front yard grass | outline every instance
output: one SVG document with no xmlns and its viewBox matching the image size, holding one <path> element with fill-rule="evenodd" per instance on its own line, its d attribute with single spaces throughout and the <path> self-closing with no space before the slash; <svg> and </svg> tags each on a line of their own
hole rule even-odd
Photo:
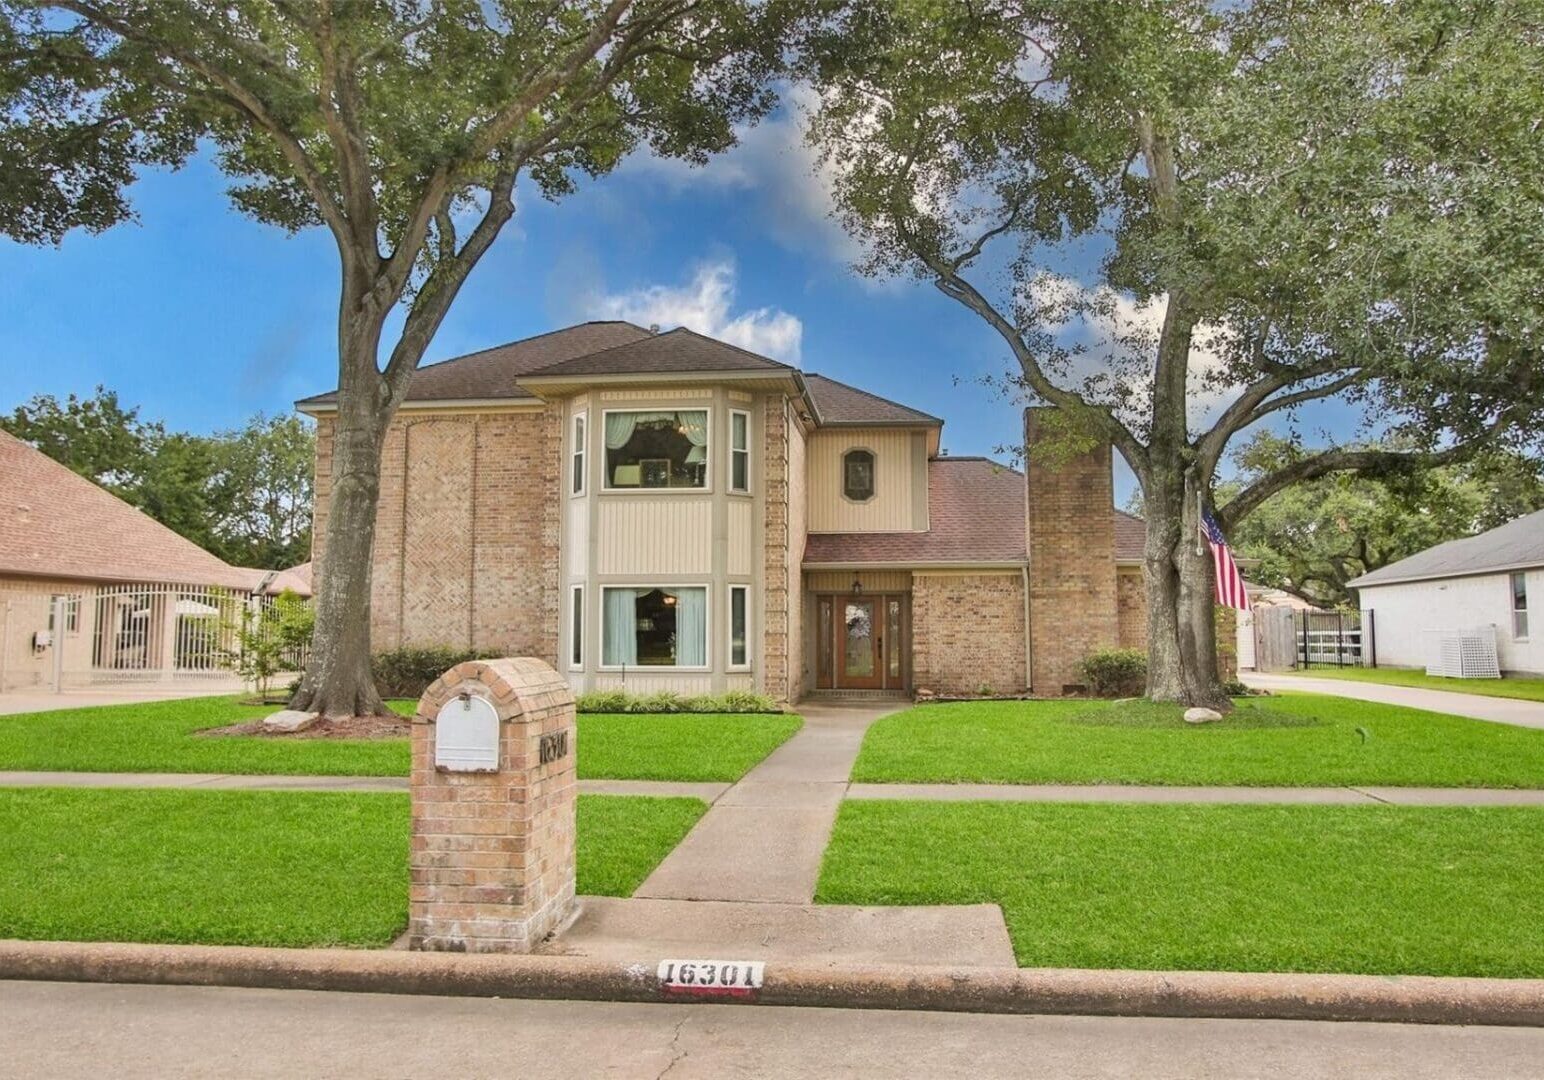
<svg viewBox="0 0 1544 1080">
<path fill-rule="evenodd" d="M 406 739 L 298 739 L 235 735 L 203 736 L 196 732 L 256 719 L 272 712 L 276 707 L 243 705 L 236 697 L 211 697 L 0 716 L 0 770 L 135 772 L 182 772 L 290 775 L 407 776 L 410 758 Z M 578 717 L 579 778 L 733 782 L 794 733 L 802 722 L 791 715 L 735 714 L 612 715 L 584 713 Z M 391 701 L 391 708 L 411 716 L 415 701 Z"/>
<path fill-rule="evenodd" d="M 1427 675 L 1424 671 L 1416 669 L 1376 668 L 1310 668 L 1305 670 L 1282 673 L 1314 678 L 1326 678 L 1437 690 L 1477 695 L 1544 702 L 1544 678 L 1507 677 L 1500 679 L 1461 679 Z"/>
<path fill-rule="evenodd" d="M 825 903 L 884 905 L 997 903 L 1002 906 L 1019 965 L 1037 967 L 1326 972 L 1523 977 L 1544 977 L 1544 810 L 1529 808 L 1455 808 L 1087 804 L 939 803 L 854 800 L 843 803 L 825 859 L 816 899 Z"/>
<path fill-rule="evenodd" d="M 1337 697 L 1294 693 L 1242 700 L 1222 722 L 1194 726 L 1183 723 L 1179 707 L 1144 702 L 1050 701 L 969 703 L 921 706 L 881 719 L 869 730 L 851 777 L 857 782 L 934 782 L 1296 786 L 1408 786 L 1544 788 L 1544 731 Z"/>
<path fill-rule="evenodd" d="M 405 929 L 407 917 L 408 798 L 396 794 L 60 789 L 0 789 L 0 938 L 297 946 L 386 946 Z M 707 809 L 700 800 L 581 795 L 578 808 L 577 885 L 581 893 L 629 896 Z"/>
</svg>

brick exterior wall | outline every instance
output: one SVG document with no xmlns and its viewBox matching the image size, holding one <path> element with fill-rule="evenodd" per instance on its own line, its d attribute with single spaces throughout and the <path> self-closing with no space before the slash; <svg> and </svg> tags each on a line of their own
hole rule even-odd
<svg viewBox="0 0 1544 1080">
<path fill-rule="evenodd" d="M 790 558 L 790 512 L 789 453 L 785 395 L 771 394 L 765 398 L 763 421 L 764 518 L 763 523 L 763 607 L 762 692 L 780 701 L 788 701 L 796 679 L 791 681 L 790 608 L 802 555 Z"/>
<path fill-rule="evenodd" d="M 788 598 L 790 624 L 787 635 L 789 658 L 787 667 L 789 680 L 788 701 L 797 701 L 811 688 L 806 682 L 804 606 L 800 601 L 802 582 L 802 562 L 808 534 L 806 445 L 803 429 L 795 418 L 790 416 L 788 448 L 789 529 Z"/>
<path fill-rule="evenodd" d="M 1117 599 L 1118 645 L 1122 648 L 1147 649 L 1147 614 L 1144 577 L 1141 567 L 1121 566 L 1116 569 Z"/>
<path fill-rule="evenodd" d="M 410 944 L 413 948 L 465 952 L 527 952 L 565 922 L 575 902 L 577 782 L 575 708 L 569 687 L 550 666 L 528 658 L 459 664 L 429 687 L 420 701 L 411 732 Z M 436 718 L 441 708 L 464 691 L 491 703 L 499 720 L 499 766 L 496 772 L 444 772 L 435 765 Z M 563 754 L 546 762 L 540 760 L 543 735 L 563 738 Z"/>
<path fill-rule="evenodd" d="M 1080 455 L 1051 457 L 1039 451 L 1045 409 L 1031 408 L 1025 412 L 1027 507 L 1026 531 L 1031 599 L 1032 691 L 1039 695 L 1060 695 L 1066 686 L 1082 684 L 1079 663 L 1092 650 L 1114 645 L 1119 638 L 1116 571 L 1114 559 L 1113 488 L 1110 447 L 1107 443 Z"/>
<path fill-rule="evenodd" d="M 372 581 L 372 647 L 378 650 L 408 645 L 449 645 L 537 657 L 556 663 L 559 600 L 558 558 L 561 512 L 561 407 L 555 403 L 540 411 L 399 413 L 383 440 Z M 314 557 L 316 574 L 325 573 L 325 534 L 330 496 L 334 431 L 331 417 L 318 418 Z"/>
<path fill-rule="evenodd" d="M 974 695 L 988 687 L 993 694 L 1017 694 L 1025 690 L 1024 599 L 1022 576 L 1017 572 L 990 574 L 933 574 L 914 572 L 912 591 L 912 657 L 915 688 L 948 695 Z"/>
</svg>

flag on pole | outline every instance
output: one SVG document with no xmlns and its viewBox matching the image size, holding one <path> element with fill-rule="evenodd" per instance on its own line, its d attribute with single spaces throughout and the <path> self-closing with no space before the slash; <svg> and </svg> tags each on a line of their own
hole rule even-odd
<svg viewBox="0 0 1544 1080">
<path fill-rule="evenodd" d="M 1216 602 L 1220 605 L 1248 612 L 1249 605 L 1245 583 L 1218 524 L 1210 512 L 1203 509 L 1201 517 L 1201 531 L 1211 550 L 1214 565 Z"/>
</svg>

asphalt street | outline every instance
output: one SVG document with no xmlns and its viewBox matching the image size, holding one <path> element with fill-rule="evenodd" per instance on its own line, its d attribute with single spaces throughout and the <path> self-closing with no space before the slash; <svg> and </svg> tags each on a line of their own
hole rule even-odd
<svg viewBox="0 0 1544 1080">
<path fill-rule="evenodd" d="M 553 1002 L 186 987 L 0 982 L 0 1072 L 9 1077 L 458 1077 L 578 1078 L 805 1077 L 1332 1077 L 1538 1077 L 1544 1057 L 1544 1030 L 1299 1022 L 1014 1016 L 702 1005 Z"/>
</svg>

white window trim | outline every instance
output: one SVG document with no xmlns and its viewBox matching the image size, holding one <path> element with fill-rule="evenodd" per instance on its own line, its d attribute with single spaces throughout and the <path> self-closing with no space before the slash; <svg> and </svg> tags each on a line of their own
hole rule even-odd
<svg viewBox="0 0 1544 1080">
<path fill-rule="evenodd" d="M 729 412 L 730 418 L 727 442 L 729 454 L 726 481 L 726 490 L 732 494 L 750 495 L 751 491 L 752 479 L 751 431 L 752 433 L 751 414 L 748 410 L 730 408 Z M 736 453 L 744 453 L 746 461 L 746 486 L 742 488 L 734 486 L 734 462 Z M 744 417 L 745 445 L 743 450 L 734 447 L 734 416 Z M 710 451 L 712 441 L 710 429 Z"/>
<path fill-rule="evenodd" d="M 1528 576 L 1526 571 L 1515 571 L 1508 574 L 1507 580 L 1508 601 L 1511 617 L 1511 635 L 1514 642 L 1525 643 L 1530 642 L 1531 621 L 1528 617 L 1530 613 L 1528 602 Z M 1516 607 L 1516 592 L 1513 582 L 1513 578 L 1521 578 L 1523 589 L 1523 607 Z M 1528 632 L 1518 633 L 1520 613 L 1528 623 Z"/>
<path fill-rule="evenodd" d="M 570 467 L 569 488 L 570 496 L 575 498 L 582 497 L 588 492 L 588 446 L 589 432 L 586 411 L 580 411 L 572 417 L 571 428 Z M 578 486 L 576 490 L 573 482 L 576 475 L 578 479 Z"/>
<path fill-rule="evenodd" d="M 663 673 L 696 673 L 711 672 L 713 667 L 712 643 L 713 623 L 711 598 L 713 585 L 706 582 L 639 582 L 635 583 L 607 582 L 597 587 L 600 602 L 598 619 L 600 655 L 596 670 L 602 672 Z M 704 629 L 704 650 L 707 662 L 700 666 L 666 665 L 609 665 L 604 662 L 606 604 L 605 591 L 612 589 L 654 590 L 659 589 L 682 589 L 699 588 L 705 592 Z"/>
<path fill-rule="evenodd" d="M 728 606 L 726 612 L 726 622 L 727 626 L 725 659 L 727 672 L 749 672 L 752 667 L 751 659 L 753 654 L 751 629 L 754 624 L 751 606 L 751 585 L 732 582 L 728 587 Z M 733 596 L 737 590 L 745 593 L 745 659 L 743 663 L 735 663 L 733 659 Z"/>
<path fill-rule="evenodd" d="M 715 440 L 714 410 L 710 405 L 700 402 L 692 404 L 678 404 L 662 403 L 656 406 L 637 406 L 601 410 L 601 492 L 608 495 L 701 495 L 712 493 L 714 476 L 713 463 Z M 615 487 L 610 484 L 610 469 L 606 457 L 605 435 L 606 417 L 614 413 L 661 412 L 668 411 L 682 412 L 693 411 L 705 412 L 707 420 L 707 441 L 704 468 L 704 485 L 700 487 Z"/>
<path fill-rule="evenodd" d="M 585 611 L 584 584 L 577 583 L 570 586 L 569 620 L 569 657 L 568 670 L 573 671 L 583 671 L 586 650 L 584 641 Z M 576 651 L 578 656 L 577 663 L 575 659 Z M 577 618 L 575 614 L 577 601 Z"/>
</svg>

